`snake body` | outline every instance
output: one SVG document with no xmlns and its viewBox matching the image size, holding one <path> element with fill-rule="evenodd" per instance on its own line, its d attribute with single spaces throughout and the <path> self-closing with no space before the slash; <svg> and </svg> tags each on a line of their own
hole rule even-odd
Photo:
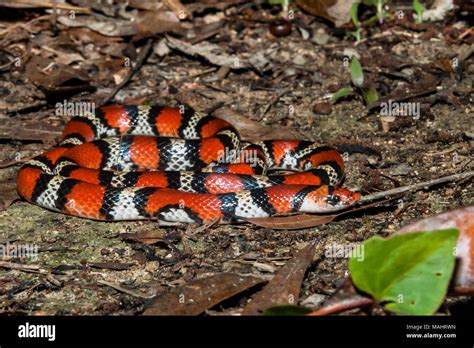
<svg viewBox="0 0 474 348">
<path fill-rule="evenodd" d="M 344 162 L 337 150 L 324 146 L 319 148 L 314 142 L 295 140 L 272 140 L 251 144 L 241 142 L 237 131 L 231 124 L 221 119 L 182 107 L 110 105 L 96 109 L 94 113 L 73 117 L 65 126 L 60 143 L 50 150 L 26 162 L 20 169 L 17 176 L 18 191 L 24 199 L 47 209 L 85 218 L 108 221 L 154 219 L 166 224 L 181 223 L 233 222 L 248 218 L 268 217 L 298 212 L 317 213 L 334 211 L 346 208 L 361 199 L 359 194 L 338 186 L 344 173 Z M 275 170 L 293 171 L 289 174 L 270 175 Z"/>
</svg>

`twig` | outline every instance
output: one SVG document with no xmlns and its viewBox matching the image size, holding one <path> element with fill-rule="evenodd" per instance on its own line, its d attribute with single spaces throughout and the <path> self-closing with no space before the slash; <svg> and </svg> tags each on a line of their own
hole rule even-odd
<svg viewBox="0 0 474 348">
<path fill-rule="evenodd" d="M 141 298 L 150 299 L 156 296 L 154 295 L 146 295 L 130 289 L 125 288 L 119 285 L 115 284 L 102 280 L 100 280 L 96 281 L 100 284 L 108 286 L 113 288 L 118 291 L 126 293 L 132 296 Z"/>
<path fill-rule="evenodd" d="M 151 37 L 147 42 L 143 48 L 141 49 L 138 57 L 135 64 L 126 77 L 120 84 L 116 86 L 114 90 L 111 93 L 106 99 L 102 101 L 100 105 L 104 105 L 111 101 L 115 96 L 119 90 L 125 86 L 131 79 L 136 72 L 140 69 L 149 53 L 151 49 L 154 40 Z"/>
<path fill-rule="evenodd" d="M 49 273 L 45 270 L 40 268 L 40 266 L 36 265 L 30 265 L 15 263 L 4 261 L 0 261 L 0 267 L 4 268 L 20 270 L 22 271 L 36 273 L 45 274 Z"/>
<path fill-rule="evenodd" d="M 467 179 L 474 176 L 474 171 L 468 171 L 466 172 L 452 175 L 427 181 L 411 185 L 401 187 L 368 195 L 362 197 L 361 202 L 366 202 L 382 198 L 389 196 L 397 195 L 405 192 L 417 190 L 443 183 Z"/>
<path fill-rule="evenodd" d="M 32 159 L 37 156 L 28 156 L 30 157 L 23 158 L 20 160 L 16 161 L 12 161 L 1 163 L 0 164 L 0 169 L 2 169 L 17 165 L 24 163 Z"/>
<path fill-rule="evenodd" d="M 262 114 L 261 118 L 263 118 L 272 106 L 278 102 L 281 98 L 281 97 L 285 95 L 288 91 L 287 89 L 282 89 L 284 90 L 279 91 L 274 98 L 270 100 L 270 101 L 265 107 Z"/>
<path fill-rule="evenodd" d="M 175 14 L 180 20 L 183 20 L 187 18 L 192 18 L 192 13 L 178 0 L 164 0 L 164 2 Z"/>
</svg>

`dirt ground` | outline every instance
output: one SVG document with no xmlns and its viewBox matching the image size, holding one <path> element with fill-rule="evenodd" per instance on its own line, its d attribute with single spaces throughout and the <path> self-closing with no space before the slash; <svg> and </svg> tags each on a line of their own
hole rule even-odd
<svg viewBox="0 0 474 348">
<path fill-rule="evenodd" d="M 473 169 L 474 125 L 472 102 L 474 60 L 468 54 L 459 79 L 431 66 L 439 60 L 465 56 L 473 44 L 462 40 L 453 41 L 443 29 L 454 24 L 455 19 L 431 25 L 429 30 L 413 30 L 393 22 L 377 27 L 359 45 L 323 21 L 309 20 L 309 15 L 300 13 L 301 19 L 314 35 L 306 39 L 295 27 L 290 36 L 278 38 L 269 35 L 267 23 L 236 20 L 242 14 L 233 14 L 221 32 L 206 40 L 221 45 L 229 41 L 232 52 L 260 52 L 268 59 L 269 70 L 244 69 L 232 70 L 222 78 L 216 66 L 203 59 L 174 50 L 161 57 L 153 51 L 128 84 L 118 92 L 115 101 L 120 102 L 145 96 L 148 103 L 174 105 L 185 102 L 200 110 L 206 110 L 220 102 L 235 112 L 276 130 L 273 135 L 279 138 L 279 125 L 294 130 L 299 137 L 326 144 L 344 140 L 373 147 L 381 153 L 381 159 L 360 154 L 350 155 L 347 162 L 345 186 L 367 193 L 408 185 Z M 275 230 L 246 224 L 200 227 L 195 226 L 161 227 L 155 222 L 96 222 L 48 211 L 19 199 L 0 213 L 0 243 L 30 243 L 38 246 L 38 259 L 25 262 L 37 265 L 46 272 L 0 268 L 0 314 L 52 315 L 59 314 L 83 315 L 140 314 L 151 297 L 210 274 L 229 272 L 268 279 L 299 250 L 312 241 L 317 241 L 317 251 L 302 285 L 299 304 L 315 308 L 341 285 L 348 272 L 347 259 L 325 257 L 325 250 L 332 244 L 360 243 L 372 236 L 388 236 L 407 223 L 455 208 L 474 204 L 474 183 L 469 180 L 435 186 L 406 194 L 398 200 L 346 215 L 329 224 L 298 230 Z M 328 114 L 315 113 L 313 107 L 325 95 L 352 83 L 345 57 L 353 53 L 359 55 L 367 78 L 375 83 L 380 96 L 388 95 L 395 86 L 412 85 L 424 79 L 423 71 L 429 70 L 443 90 L 409 99 L 421 103 L 421 117 L 400 116 L 388 123 L 382 119 L 378 109 L 368 110 L 360 96 L 345 98 L 334 104 Z M 45 100 L 37 86 L 31 83 L 21 70 L 4 72 L 0 79 L 0 93 L 5 104 L 22 110 L 22 104 Z M 54 130 L 61 130 L 68 117 L 55 116 L 53 103 L 48 99 L 44 105 L 4 115 L 2 119 L 20 131 L 24 120 L 33 120 Z M 23 159 L 51 148 L 51 143 L 7 138 L 0 143 L 0 161 L 6 163 L 19 154 Z M 243 293 L 208 310 L 209 315 L 238 315 L 252 293 Z M 463 313 L 473 307 L 472 298 L 449 297 L 439 312 L 443 314 Z M 126 240 L 124 233 L 162 233 L 162 239 L 152 244 Z M 19 164 L 0 169 L 0 179 L 5 182 L 14 179 Z M 318 44 L 314 34 L 323 32 L 329 35 L 326 44 Z M 111 88 L 99 88 L 94 97 L 107 95 Z M 74 100 L 91 100 L 91 94 L 81 94 Z M 111 287 L 103 282 L 126 288 L 128 292 Z M 372 314 L 384 314 L 374 306 Z M 407 78 L 397 78 L 394 71 Z M 238 30 L 242 22 L 246 28 Z"/>
</svg>

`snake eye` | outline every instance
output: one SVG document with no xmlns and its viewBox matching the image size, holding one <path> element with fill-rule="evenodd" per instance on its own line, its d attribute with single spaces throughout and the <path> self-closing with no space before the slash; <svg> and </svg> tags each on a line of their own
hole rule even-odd
<svg viewBox="0 0 474 348">
<path fill-rule="evenodd" d="M 340 196 L 337 194 L 332 194 L 334 195 L 330 195 L 327 199 L 327 203 L 333 206 L 335 206 L 339 204 L 341 200 Z"/>
</svg>

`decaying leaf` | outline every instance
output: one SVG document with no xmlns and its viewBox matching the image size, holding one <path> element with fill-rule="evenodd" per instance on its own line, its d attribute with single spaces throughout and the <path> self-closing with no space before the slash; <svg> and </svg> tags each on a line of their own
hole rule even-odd
<svg viewBox="0 0 474 348">
<path fill-rule="evenodd" d="M 243 140 L 253 143 L 264 140 L 279 138 L 287 138 L 296 139 L 300 137 L 293 131 L 287 128 L 279 127 L 273 127 L 265 126 L 255 121 L 253 121 L 249 118 L 236 112 L 229 108 L 222 108 L 215 111 L 214 115 L 227 121 L 233 125 L 238 131 Z"/>
<path fill-rule="evenodd" d="M 337 214 L 329 215 L 318 215 L 301 214 L 297 215 L 285 216 L 278 217 L 262 218 L 258 218 L 246 219 L 246 221 L 258 226 L 267 228 L 278 229 L 283 229 L 288 230 L 309 228 L 312 227 L 328 223 L 334 220 L 338 216 Z"/>
<path fill-rule="evenodd" d="M 15 200 L 20 198 L 17 192 L 16 186 L 16 182 L 13 180 L 12 180 L 4 182 L 0 182 L 0 211 L 5 210 Z"/>
<path fill-rule="evenodd" d="M 263 282 L 262 278 L 250 277 L 243 277 L 238 275 L 227 273 L 222 273 L 189 282 L 171 291 L 157 296 L 153 300 L 143 314 L 146 315 L 198 315 L 226 299 L 231 297 L 254 286 Z"/>
<path fill-rule="evenodd" d="M 161 241 L 164 241 L 167 237 L 165 232 L 159 231 L 138 231 L 140 232 L 132 233 L 123 233 L 119 236 L 124 240 L 135 242 L 140 242 L 146 244 L 154 244 Z"/>
<path fill-rule="evenodd" d="M 96 14 L 92 15 L 86 16 L 76 16 L 72 18 L 68 16 L 58 16 L 57 21 L 68 27 L 85 27 L 106 36 L 131 36 L 136 34 L 138 31 L 135 22 L 122 20 L 115 18 L 110 18 Z"/>
<path fill-rule="evenodd" d="M 301 285 L 307 268 L 310 264 L 314 256 L 315 243 L 311 243 L 297 253 L 294 258 L 287 262 L 287 264 L 281 268 L 270 282 L 259 292 L 252 298 L 251 302 L 246 305 L 243 311 L 242 315 L 259 315 L 262 311 L 275 305 L 290 304 L 294 304 L 298 303 Z"/>
<path fill-rule="evenodd" d="M 29 80 L 43 89 L 46 93 L 62 93 L 87 91 L 91 91 L 95 89 L 89 84 L 89 77 L 86 73 L 82 73 L 65 65 L 54 62 L 53 60 L 42 58 L 38 56 L 34 56 L 25 64 L 25 74 Z"/>
<path fill-rule="evenodd" d="M 334 23 L 338 27 L 339 27 L 350 21 L 351 17 L 350 13 L 353 0 L 296 0 L 296 3 L 306 11 L 316 16 L 324 18 Z"/>
<path fill-rule="evenodd" d="M 237 70 L 249 68 L 253 68 L 261 72 L 268 70 L 269 66 L 269 61 L 265 57 L 264 51 L 258 51 L 248 57 L 244 56 L 228 54 L 225 48 L 218 45 L 205 42 L 203 42 L 193 45 L 183 41 L 174 38 L 170 36 L 167 36 L 168 45 L 172 48 L 176 49 L 186 54 L 193 56 L 199 56 L 206 59 L 211 63 L 223 67 L 227 67 L 233 70 Z"/>
<path fill-rule="evenodd" d="M 185 24 L 182 24 L 177 16 L 171 11 L 147 11 L 140 14 L 136 24 L 137 34 L 134 38 L 135 41 L 147 37 L 160 33 L 175 31 L 179 31 L 185 27 Z"/>
<path fill-rule="evenodd" d="M 188 43 L 169 36 L 167 39 L 170 47 L 181 51 L 192 56 L 200 56 L 206 58 L 211 63 L 220 66 L 226 66 L 232 69 L 241 69 L 251 67 L 248 61 L 236 55 L 231 55 L 226 53 L 224 47 L 209 43 L 201 43 L 194 45 Z"/>
<path fill-rule="evenodd" d="M 461 294 L 470 293 L 474 293 L 474 205 L 462 208 L 453 210 L 415 222 L 399 230 L 396 234 L 400 234 L 430 230 L 435 230 L 455 228 L 459 229 L 460 233 L 457 243 L 456 251 L 456 255 L 458 262 L 454 275 L 454 291 Z"/>
</svg>

